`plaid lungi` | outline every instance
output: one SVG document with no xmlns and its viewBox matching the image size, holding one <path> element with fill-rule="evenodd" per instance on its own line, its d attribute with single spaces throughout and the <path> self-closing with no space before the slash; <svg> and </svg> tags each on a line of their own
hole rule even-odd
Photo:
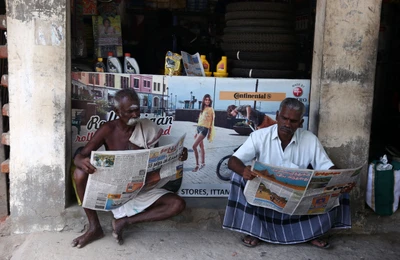
<svg viewBox="0 0 400 260">
<path fill-rule="evenodd" d="M 246 183 L 246 181 L 239 175 L 235 173 L 232 176 L 232 182 L 224 219 L 223 224 L 223 228 L 233 230 L 253 236 L 267 242 L 281 244 L 291 244 L 300 243 L 312 240 L 324 234 L 333 228 L 351 228 L 351 214 L 348 194 L 343 194 L 340 198 L 340 206 L 336 207 L 327 213 L 315 215 L 291 215 L 283 214 L 273 210 L 248 204 L 243 193 Z"/>
</svg>

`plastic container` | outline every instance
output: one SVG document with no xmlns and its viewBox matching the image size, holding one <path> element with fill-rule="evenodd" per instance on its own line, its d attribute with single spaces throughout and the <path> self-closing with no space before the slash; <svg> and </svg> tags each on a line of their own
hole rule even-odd
<svg viewBox="0 0 400 260">
<path fill-rule="evenodd" d="M 228 76 L 227 69 L 227 58 L 226 56 L 222 56 L 220 61 L 218 63 L 216 67 L 216 72 L 213 73 L 215 77 L 226 77 Z"/>
<path fill-rule="evenodd" d="M 206 57 L 205 55 L 201 55 L 200 57 L 203 65 L 204 71 L 205 72 L 210 72 L 210 66 L 207 60 L 206 61 Z"/>
<path fill-rule="evenodd" d="M 130 56 L 130 53 L 125 53 L 124 62 L 124 73 L 133 74 L 140 74 L 140 72 L 138 64 L 134 58 Z"/>
<path fill-rule="evenodd" d="M 117 57 L 113 57 L 113 53 L 111 52 L 108 53 L 107 64 L 107 72 L 114 73 L 122 73 L 122 67 L 120 62 L 118 58 Z"/>
<path fill-rule="evenodd" d="M 95 66 L 95 71 L 98 72 L 106 72 L 106 67 L 104 63 L 103 62 L 103 58 L 98 58 Z"/>
<path fill-rule="evenodd" d="M 219 73 L 227 73 L 227 58 L 226 56 L 222 56 L 221 60 L 218 63 L 216 67 L 216 72 Z"/>
</svg>

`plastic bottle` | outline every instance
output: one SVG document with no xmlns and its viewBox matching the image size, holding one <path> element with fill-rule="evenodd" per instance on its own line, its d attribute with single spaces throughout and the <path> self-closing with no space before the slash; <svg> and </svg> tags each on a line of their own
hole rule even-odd
<svg viewBox="0 0 400 260">
<path fill-rule="evenodd" d="M 114 73 L 122 73 L 122 67 L 120 62 L 118 58 L 117 57 L 113 57 L 113 53 L 111 52 L 108 53 L 107 64 L 107 72 Z"/>
<path fill-rule="evenodd" d="M 98 72 L 106 72 L 106 67 L 104 63 L 103 62 L 103 58 L 98 58 L 95 66 L 95 71 Z"/>
<path fill-rule="evenodd" d="M 209 72 L 210 70 L 210 66 L 207 60 L 206 61 L 206 57 L 205 55 L 201 55 L 200 57 L 203 65 L 204 71 L 205 72 Z"/>
<path fill-rule="evenodd" d="M 125 53 L 124 62 L 124 73 L 133 74 L 140 74 L 140 72 L 138 64 L 134 58 L 130 56 L 130 53 Z"/>
<path fill-rule="evenodd" d="M 222 56 L 221 60 L 218 63 L 216 67 L 216 72 L 212 73 L 217 77 L 226 77 L 228 76 L 227 69 L 227 58 L 226 56 Z"/>
<path fill-rule="evenodd" d="M 221 73 L 227 73 L 227 58 L 226 56 L 222 56 L 221 60 L 218 63 L 216 68 L 216 72 Z"/>
</svg>

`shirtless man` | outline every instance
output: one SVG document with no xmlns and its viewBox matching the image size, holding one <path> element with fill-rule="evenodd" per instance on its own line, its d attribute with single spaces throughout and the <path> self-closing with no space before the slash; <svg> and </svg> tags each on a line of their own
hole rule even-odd
<svg viewBox="0 0 400 260">
<path fill-rule="evenodd" d="M 115 99 L 115 110 L 119 118 L 115 120 L 107 122 L 98 129 L 93 137 L 75 157 L 74 162 L 77 168 L 74 172 L 74 178 L 76 185 L 79 198 L 82 202 L 84 195 L 89 174 L 95 174 L 96 169 L 90 162 L 90 154 L 104 145 L 107 150 L 127 150 L 144 149 L 129 141 L 140 116 L 140 105 L 137 93 L 131 89 L 124 89 L 117 92 Z M 176 215 L 183 211 L 185 207 L 185 202 L 182 198 L 175 194 L 162 189 L 152 189 L 150 194 L 138 195 L 143 197 L 138 202 L 143 210 L 139 213 L 134 215 L 122 213 L 120 209 L 117 214 L 113 211 L 115 219 L 113 221 L 113 235 L 119 244 L 123 244 L 122 235 L 122 231 L 127 225 L 142 222 L 163 220 Z M 87 244 L 103 237 L 104 235 L 96 210 L 84 208 L 89 224 L 88 230 L 82 235 L 76 238 L 72 242 L 72 246 L 82 248 Z M 179 159 L 183 161 L 187 159 L 187 149 L 185 148 Z M 142 205 L 144 200 L 149 205 Z M 131 202 L 135 203 L 135 199 Z"/>
</svg>

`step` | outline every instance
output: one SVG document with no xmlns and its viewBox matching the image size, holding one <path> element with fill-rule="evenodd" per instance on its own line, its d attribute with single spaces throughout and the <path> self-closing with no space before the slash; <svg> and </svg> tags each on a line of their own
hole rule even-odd
<svg viewBox="0 0 400 260">
<path fill-rule="evenodd" d="M 1 172 L 4 173 L 9 173 L 9 166 L 10 160 L 8 159 L 4 161 L 1 163 Z"/>
<path fill-rule="evenodd" d="M 8 76 L 9 75 L 6 74 L 2 75 L 0 82 L 0 85 L 4 87 L 8 87 Z"/>
<path fill-rule="evenodd" d="M 0 29 L 2 30 L 6 30 L 7 26 L 6 17 L 6 15 L 0 15 Z"/>
<path fill-rule="evenodd" d="M 182 213 L 167 220 L 161 221 L 136 224 L 128 227 L 127 230 L 165 231 L 194 231 L 201 230 L 218 231 L 222 229 L 222 224 L 227 198 L 184 198 L 186 202 L 186 208 Z M 66 209 L 66 214 L 65 212 L 67 222 L 65 230 L 72 230 L 80 232 L 87 223 L 87 220 L 84 212 L 81 206 L 76 204 Z M 105 232 L 112 232 L 112 228 L 111 223 L 113 219 L 112 212 L 97 211 L 102 227 Z"/>
<path fill-rule="evenodd" d="M 5 116 L 9 117 L 10 113 L 9 115 L 9 104 L 7 103 L 8 104 L 4 104 L 2 108 L 2 115 Z"/>
<path fill-rule="evenodd" d="M 7 59 L 8 55 L 7 45 L 0 45 L 0 59 Z"/>
<path fill-rule="evenodd" d="M 9 147 L 10 143 L 10 133 L 8 132 L 6 133 L 2 133 L 1 142 L 3 145 L 8 145 Z"/>
</svg>

